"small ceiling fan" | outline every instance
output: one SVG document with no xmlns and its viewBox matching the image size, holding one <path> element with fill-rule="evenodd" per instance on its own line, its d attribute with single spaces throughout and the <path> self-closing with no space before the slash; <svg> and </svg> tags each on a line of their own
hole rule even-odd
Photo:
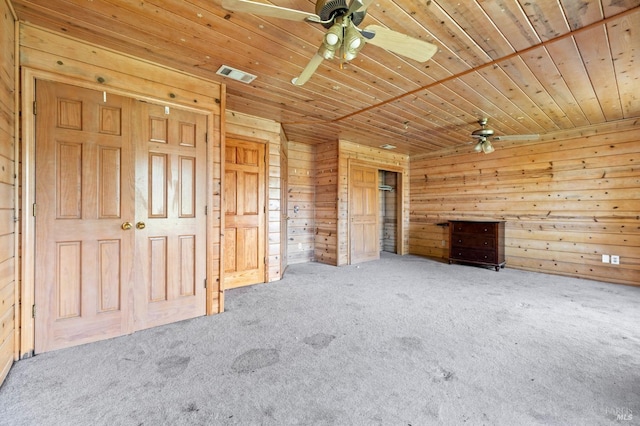
<svg viewBox="0 0 640 426">
<path fill-rule="evenodd" d="M 301 86 L 306 83 L 324 60 L 330 60 L 337 56 L 340 60 L 340 65 L 354 59 L 365 44 L 369 43 L 387 50 L 420 62 L 424 62 L 430 59 L 438 49 L 435 45 L 386 28 L 378 25 L 369 25 L 362 30 L 357 27 L 365 17 L 367 9 L 374 0 L 350 0 L 349 5 L 346 0 L 316 0 L 316 14 L 247 0 L 222 0 L 222 6 L 227 10 L 283 19 L 294 21 L 303 21 L 320 24 L 328 29 L 317 52 L 311 59 L 300 75 L 292 80 L 293 85 Z"/>
<path fill-rule="evenodd" d="M 487 128 L 488 118 L 484 117 L 478 120 L 478 124 L 480 124 L 481 128 L 473 131 L 470 136 L 479 140 L 478 141 L 473 149 L 477 152 L 483 152 L 487 154 L 494 152 L 496 150 L 491 143 L 490 139 L 495 141 L 516 140 L 534 140 L 539 138 L 539 134 L 521 135 L 494 136 L 494 129 Z"/>
</svg>

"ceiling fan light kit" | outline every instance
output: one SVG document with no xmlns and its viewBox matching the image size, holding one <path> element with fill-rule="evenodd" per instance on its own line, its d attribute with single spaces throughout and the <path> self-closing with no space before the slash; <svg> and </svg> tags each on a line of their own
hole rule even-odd
<svg viewBox="0 0 640 426">
<path fill-rule="evenodd" d="M 354 59 L 365 44 L 369 43 L 389 51 L 420 62 L 425 62 L 434 55 L 438 49 L 435 45 L 377 25 L 370 25 L 361 30 L 357 27 L 365 17 L 367 9 L 374 0 L 350 0 L 347 5 L 347 0 L 316 0 L 316 14 L 308 13 L 301 11 L 248 0 L 222 0 L 222 6 L 227 10 L 264 16 L 304 22 L 319 23 L 328 29 L 317 52 L 306 66 L 298 77 L 291 79 L 294 85 L 301 86 L 309 80 L 323 61 L 333 59 L 339 53 L 340 67 Z"/>
<path fill-rule="evenodd" d="M 477 144 L 475 145 L 474 150 L 477 152 L 484 152 L 486 155 L 495 151 L 495 148 L 494 148 L 489 140 L 485 138 L 481 138 Z"/>
</svg>

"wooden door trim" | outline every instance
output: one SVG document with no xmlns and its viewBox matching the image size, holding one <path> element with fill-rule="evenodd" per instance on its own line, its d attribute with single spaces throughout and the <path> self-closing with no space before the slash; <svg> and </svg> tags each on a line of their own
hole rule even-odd
<svg viewBox="0 0 640 426">
<path fill-rule="evenodd" d="M 21 263 L 20 270 L 21 274 L 20 291 L 21 304 L 16 315 L 20 319 L 19 346 L 19 358 L 24 359 L 33 356 L 35 347 L 35 321 L 32 315 L 35 298 L 35 217 L 32 212 L 35 201 L 35 123 L 34 107 L 37 80 L 44 80 L 71 85 L 92 90 L 103 91 L 107 90 L 112 94 L 196 112 L 207 116 L 207 134 L 212 135 L 220 135 L 215 130 L 213 124 L 217 115 L 212 111 L 178 103 L 171 103 L 163 100 L 94 83 L 78 80 L 68 76 L 22 66 L 21 81 L 21 139 L 22 153 L 21 157 L 22 167 L 21 183 L 22 187 L 21 211 Z M 210 140 L 207 146 L 207 170 L 214 170 L 214 141 Z M 206 238 L 208 241 L 216 224 L 211 213 L 207 219 Z M 207 200 L 207 206 L 214 206 L 211 179 L 207 179 L 207 192 L 211 196 Z M 207 260 L 214 257 L 213 244 L 207 244 L 206 252 Z M 212 268 L 206 266 L 207 283 L 214 283 Z M 206 293 L 207 301 L 210 300 L 215 286 L 207 285 Z M 208 301 L 206 315 L 213 314 L 211 307 Z"/>
<path fill-rule="evenodd" d="M 246 136 L 229 132 L 231 133 L 225 133 L 222 139 L 221 170 L 221 198 L 220 202 L 221 208 L 221 229 L 220 244 L 221 248 L 220 261 L 220 287 L 222 292 L 227 289 L 224 286 L 224 273 L 225 269 L 223 247 L 224 247 L 225 217 L 224 207 L 226 201 L 224 197 L 224 177 L 226 172 L 225 161 L 227 139 L 232 139 L 264 145 L 264 180 L 263 185 L 264 203 L 265 213 L 264 211 L 263 242 L 264 256 L 266 260 L 264 266 L 263 283 L 268 283 L 269 265 L 269 239 L 268 241 L 269 221 L 268 196 L 269 192 L 269 153 L 270 145 L 268 140 Z"/>
<path fill-rule="evenodd" d="M 210 188 L 207 192 L 207 206 L 215 206 L 214 195 L 219 197 L 220 212 L 218 217 L 220 227 L 218 232 L 218 236 L 214 237 L 213 232 L 215 225 L 214 214 L 207 214 L 207 259 L 215 259 L 215 254 L 213 251 L 214 243 L 209 240 L 217 241 L 218 250 L 217 273 L 217 280 L 214 288 L 213 281 L 208 278 L 216 276 L 214 268 L 213 262 L 207 262 L 207 282 L 212 284 L 207 284 L 207 315 L 224 312 L 225 299 L 224 288 L 224 267 L 223 263 L 224 253 L 224 242 L 225 216 L 222 211 L 224 204 L 225 171 L 224 173 L 226 134 L 226 119 L 224 111 L 226 110 L 226 85 L 221 85 L 220 105 L 222 113 L 219 115 L 213 115 L 213 119 L 218 125 L 214 126 L 216 138 L 208 144 L 208 153 L 212 159 L 216 158 L 214 150 L 215 140 L 219 140 L 219 148 L 220 152 L 219 163 L 219 179 L 220 183 L 219 188 Z M 207 161 L 208 182 L 212 182 L 216 173 L 214 160 Z M 218 302 L 217 311 L 214 313 L 213 298 L 213 293 L 215 290 L 218 294 Z"/>
<path fill-rule="evenodd" d="M 408 171 L 405 167 L 390 165 L 386 163 L 349 158 L 347 162 L 347 198 L 351 193 L 351 181 L 350 179 L 352 167 L 365 167 L 379 170 L 394 172 L 398 173 L 396 207 L 397 211 L 396 226 L 396 253 L 399 255 L 405 255 L 404 244 L 405 227 L 404 226 L 404 208 L 405 196 L 404 192 L 406 176 L 408 175 Z M 347 203 L 348 214 L 347 221 L 347 258 L 348 264 L 351 264 L 351 218 L 350 199 L 348 198 Z"/>
</svg>

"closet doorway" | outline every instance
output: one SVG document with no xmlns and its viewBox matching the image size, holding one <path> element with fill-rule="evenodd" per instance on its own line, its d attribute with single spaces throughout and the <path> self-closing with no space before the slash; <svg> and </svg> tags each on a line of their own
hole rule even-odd
<svg viewBox="0 0 640 426">
<path fill-rule="evenodd" d="M 396 172 L 382 170 L 378 170 L 378 191 L 379 199 L 378 203 L 379 209 L 379 244 L 380 252 L 397 253 L 399 244 L 398 239 L 398 232 L 399 226 L 402 222 L 398 220 L 402 215 L 401 205 L 398 200 L 398 182 L 400 174 Z"/>
</svg>

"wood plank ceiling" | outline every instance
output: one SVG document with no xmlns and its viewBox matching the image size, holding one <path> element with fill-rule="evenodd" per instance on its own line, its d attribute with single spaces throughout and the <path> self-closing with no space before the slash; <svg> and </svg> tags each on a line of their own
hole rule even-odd
<svg viewBox="0 0 640 426">
<path fill-rule="evenodd" d="M 543 134 L 640 116 L 640 0 L 553 0 L 534 2 L 523 0 L 374 0 L 360 28 L 373 23 L 437 44 L 439 50 L 430 61 L 422 64 L 367 44 L 355 59 L 341 70 L 337 60 L 323 62 L 314 76 L 302 87 L 293 86 L 290 81 L 300 73 L 319 46 L 326 30 L 320 25 L 225 11 L 218 0 L 11 0 L 21 20 L 184 71 L 227 84 L 227 109 L 280 121 L 289 140 L 313 144 L 342 139 L 376 147 L 386 143 L 398 146 L 398 152 L 417 154 L 454 147 L 472 150 L 470 133 L 479 127 L 476 120 L 486 116 L 496 135 Z M 257 79 L 246 85 L 214 74 L 223 64 L 257 75 Z M 314 13 L 314 2 L 307 0 L 271 0 L 271 4 Z"/>
</svg>

